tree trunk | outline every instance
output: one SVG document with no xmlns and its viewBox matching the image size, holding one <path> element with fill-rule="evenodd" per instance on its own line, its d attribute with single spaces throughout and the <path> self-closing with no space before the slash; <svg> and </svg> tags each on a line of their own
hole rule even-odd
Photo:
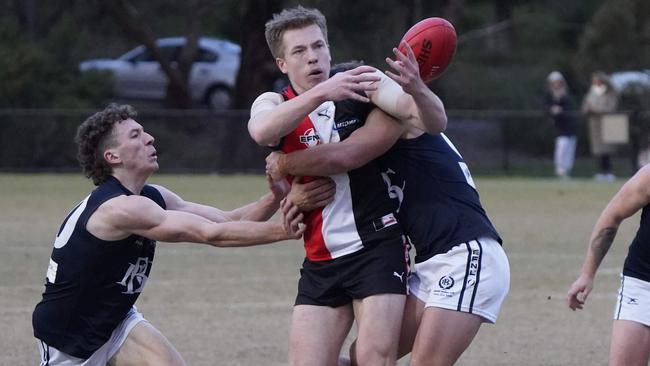
<svg viewBox="0 0 650 366">
<path fill-rule="evenodd" d="M 255 98 L 263 92 L 272 90 L 274 82 L 282 76 L 276 65 L 267 45 L 264 33 L 266 22 L 271 19 L 273 14 L 282 10 L 283 0 L 244 0 L 241 4 L 243 17 L 241 27 L 243 33 L 241 39 L 242 54 L 240 67 L 237 79 L 235 94 L 235 108 L 242 109 L 249 109 Z"/>
</svg>

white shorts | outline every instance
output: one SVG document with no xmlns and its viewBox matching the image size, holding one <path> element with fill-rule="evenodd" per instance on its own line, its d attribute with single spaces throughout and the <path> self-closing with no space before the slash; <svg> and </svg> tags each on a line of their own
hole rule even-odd
<svg viewBox="0 0 650 366">
<path fill-rule="evenodd" d="M 621 275 L 621 285 L 619 289 L 618 297 L 614 313 L 614 320 L 627 320 L 636 322 L 650 327 L 650 283 L 633 277 Z"/>
<path fill-rule="evenodd" d="M 415 264 L 415 270 L 409 279 L 409 290 L 416 297 L 425 303 L 425 307 L 436 307 L 480 315 L 487 322 L 492 323 L 496 321 L 502 303 L 508 293 L 510 282 L 510 271 L 508 259 L 501 245 L 495 240 L 489 237 L 484 237 L 479 239 L 458 245 L 443 254 L 436 255 L 424 262 Z"/>
<path fill-rule="evenodd" d="M 107 342 L 92 354 L 90 358 L 84 360 L 70 355 L 60 351 L 54 347 L 48 346 L 45 342 L 38 340 L 38 345 L 41 356 L 40 366 L 87 366 L 106 365 L 111 358 L 116 354 L 126 339 L 131 330 L 140 322 L 146 320 L 134 305 L 123 321 L 116 328 Z"/>
</svg>

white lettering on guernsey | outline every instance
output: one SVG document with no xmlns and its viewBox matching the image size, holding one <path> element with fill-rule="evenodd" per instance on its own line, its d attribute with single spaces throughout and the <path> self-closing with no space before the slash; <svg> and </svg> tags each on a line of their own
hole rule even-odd
<svg viewBox="0 0 650 366">
<path fill-rule="evenodd" d="M 148 257 L 140 257 L 135 264 L 130 264 L 122 280 L 117 283 L 126 287 L 126 289 L 122 294 L 129 294 L 140 293 L 144 288 L 146 282 L 148 278 L 146 272 L 150 264 Z"/>
<path fill-rule="evenodd" d="M 466 163 L 462 162 L 458 162 L 460 168 L 464 176 L 467 183 L 476 190 L 477 189 L 472 177 L 469 169 Z M 442 133 L 440 134 L 445 141 L 456 154 L 462 159 L 462 155 L 460 153 L 451 141 Z"/>
<path fill-rule="evenodd" d="M 54 247 L 58 249 L 66 245 L 71 236 L 73 232 L 77 222 L 81 214 L 85 209 L 89 196 L 87 196 L 69 215 L 63 227 L 56 237 L 54 244 Z"/>
<path fill-rule="evenodd" d="M 58 263 L 57 263 L 50 258 L 46 276 L 49 283 L 55 283 L 57 271 L 58 271 Z"/>
<path fill-rule="evenodd" d="M 340 129 L 348 126 L 354 124 L 358 123 L 360 121 L 357 119 L 350 119 L 352 120 L 348 120 L 336 123 L 336 129 Z"/>
<path fill-rule="evenodd" d="M 463 162 L 458 162 L 458 163 L 467 183 L 476 190 L 477 189 L 470 172 L 468 166 Z"/>
<path fill-rule="evenodd" d="M 388 174 L 395 174 L 395 171 L 389 168 L 386 172 L 382 172 L 381 175 L 387 187 L 389 198 L 398 200 L 398 207 L 396 213 L 400 211 L 401 206 L 404 196 L 403 191 L 405 187 L 406 182 L 404 180 L 402 187 L 397 186 L 392 184 L 391 180 Z"/>
</svg>

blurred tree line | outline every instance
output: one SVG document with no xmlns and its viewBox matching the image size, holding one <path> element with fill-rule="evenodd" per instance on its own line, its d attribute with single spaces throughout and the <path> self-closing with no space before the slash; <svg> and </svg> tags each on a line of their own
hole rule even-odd
<svg viewBox="0 0 650 366">
<path fill-rule="evenodd" d="M 575 94 L 581 96 L 588 84 L 590 72 L 599 69 L 607 72 L 650 68 L 650 2 L 646 0 L 584 0 L 580 1 L 548 0 L 533 1 L 519 0 L 388 0 L 384 1 L 306 0 L 299 3 L 304 6 L 319 8 L 327 17 L 333 62 L 357 59 L 384 69 L 384 59 L 409 27 L 420 19 L 433 16 L 445 17 L 455 25 L 459 40 L 456 56 L 446 74 L 430 85 L 451 109 L 539 109 L 545 77 L 552 70 L 560 70 L 565 74 Z M 265 42 L 263 33 L 265 21 L 283 8 L 297 5 L 298 1 L 280 0 L 200 0 L 140 2 L 129 0 L 5 0 L 0 12 L 0 108 L 95 108 L 103 105 L 110 96 L 110 81 L 107 75 L 78 72 L 78 62 L 91 58 L 113 58 L 139 44 L 146 44 L 169 78 L 167 106 L 178 108 L 193 107 L 187 95 L 187 78 L 198 36 L 205 35 L 229 39 L 242 45 L 242 60 L 235 97 L 237 108 L 247 109 L 255 96 L 269 89 L 279 75 Z M 155 51 L 154 39 L 169 36 L 186 36 L 189 41 L 176 68 Z"/>
</svg>

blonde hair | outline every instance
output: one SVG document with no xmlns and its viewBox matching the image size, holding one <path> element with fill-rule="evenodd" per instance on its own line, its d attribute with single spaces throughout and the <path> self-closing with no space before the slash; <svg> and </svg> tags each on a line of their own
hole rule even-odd
<svg viewBox="0 0 650 366">
<path fill-rule="evenodd" d="M 325 16 L 319 10 L 311 8 L 305 8 L 301 6 L 283 10 L 282 12 L 274 14 L 272 19 L 265 24 L 265 35 L 268 46 L 274 58 L 282 58 L 284 50 L 282 43 L 282 38 L 285 31 L 295 29 L 303 28 L 315 24 L 320 28 L 326 42 L 328 44 L 327 27 Z"/>
</svg>

